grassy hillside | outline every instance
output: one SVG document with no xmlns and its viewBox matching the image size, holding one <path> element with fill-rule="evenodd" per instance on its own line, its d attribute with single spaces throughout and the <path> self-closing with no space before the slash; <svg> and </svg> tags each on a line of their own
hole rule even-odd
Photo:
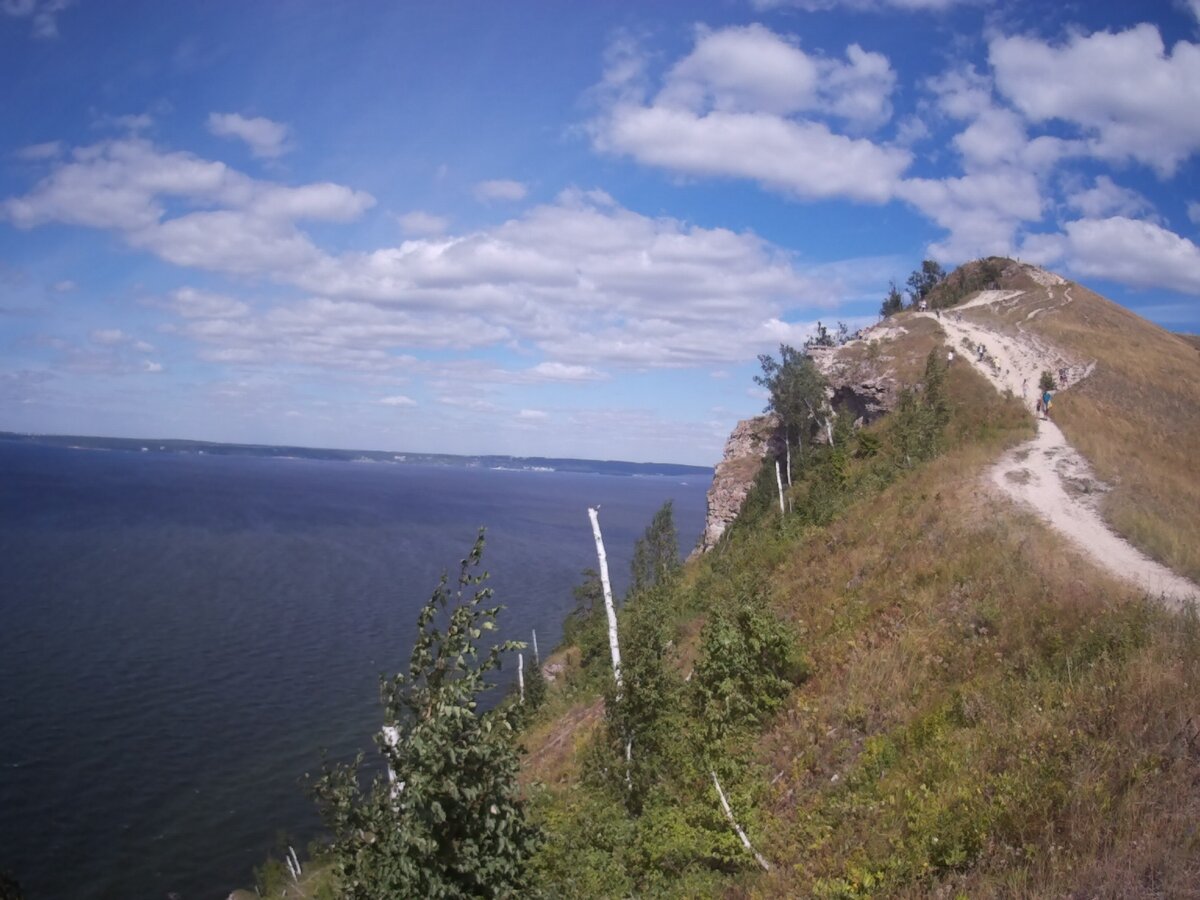
<svg viewBox="0 0 1200 900">
<path fill-rule="evenodd" d="M 537 867 L 547 896 L 1189 896 L 1200 878 L 1200 713 L 1193 688 L 1200 673 L 1200 629 L 1194 616 L 1174 617 L 1094 571 L 1037 521 L 1015 513 L 982 487 L 979 474 L 1003 448 L 1029 436 L 1032 422 L 1016 401 L 1002 399 L 967 366 L 958 366 L 945 379 L 949 416 L 933 459 L 914 462 L 902 416 L 848 441 L 841 458 L 810 459 L 792 492 L 793 511 L 782 520 L 765 480 L 726 540 L 670 584 L 628 601 L 620 620 L 627 653 L 625 699 L 638 713 L 629 777 L 606 712 L 615 702 L 605 661 L 586 632 L 555 656 L 568 667 L 527 735 L 526 783 L 549 837 Z M 764 873 L 737 841 L 718 804 L 710 773 L 717 772 L 739 822 L 772 868 Z M 910 337 L 909 354 L 922 354 L 930 337 L 922 331 Z"/>
<path fill-rule="evenodd" d="M 1200 580 L 1200 461 L 1200 358 L 1194 345 L 1077 284 L 1042 287 L 1018 269 L 998 282 L 999 288 L 1029 290 L 1027 295 L 1014 302 L 967 310 L 961 314 L 1011 331 L 1021 328 L 1056 345 L 1081 362 L 1095 362 L 1093 374 L 1055 399 L 1054 416 L 1066 435 L 1112 488 L 1102 504 L 1102 512 L 1115 529 L 1150 555 L 1192 579 Z"/>
</svg>

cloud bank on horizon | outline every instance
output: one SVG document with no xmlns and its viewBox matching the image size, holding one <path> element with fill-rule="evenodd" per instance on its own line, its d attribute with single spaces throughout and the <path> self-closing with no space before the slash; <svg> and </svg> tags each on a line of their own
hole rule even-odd
<svg viewBox="0 0 1200 900">
<path fill-rule="evenodd" d="M 1020 256 L 1072 275 L 1176 330 L 1200 330 L 1200 118 L 1200 12 L 1195 3 L 1091 4 L 1072 19 L 1033 3 L 972 0 L 766 0 L 694 10 L 576 9 L 376 10 L 346 17 L 317 4 L 208 11 L 130 4 L 114 11 L 84 0 L 0 0 L 0 68 L 8 85 L 0 159 L 0 429 L 181 437 L 375 448 L 713 462 L 734 419 L 757 411 L 762 400 L 750 389 L 756 354 L 805 339 L 819 319 L 871 322 L 888 285 L 931 255 L 946 266 L 987 254 Z"/>
</svg>

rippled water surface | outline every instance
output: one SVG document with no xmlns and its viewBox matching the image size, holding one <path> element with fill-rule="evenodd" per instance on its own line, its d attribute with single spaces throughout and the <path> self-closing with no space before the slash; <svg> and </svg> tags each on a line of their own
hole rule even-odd
<svg viewBox="0 0 1200 900">
<path fill-rule="evenodd" d="M 703 526 L 704 479 L 648 478 L 65 449 L 0 443 L 0 868 L 14 872 L 29 898 L 215 898 L 248 881 L 282 830 L 303 845 L 320 827 L 300 779 L 319 765 L 321 747 L 340 757 L 367 746 L 379 719 L 377 675 L 406 665 L 415 614 L 442 571 L 467 553 L 479 525 L 488 526 L 487 562 L 508 636 L 523 637 L 536 627 L 544 650 L 555 642 L 581 569 L 596 564 L 586 506 L 599 503 L 615 583 L 624 586 L 633 542 L 663 501 L 673 499 L 682 545 L 689 547 Z"/>
</svg>

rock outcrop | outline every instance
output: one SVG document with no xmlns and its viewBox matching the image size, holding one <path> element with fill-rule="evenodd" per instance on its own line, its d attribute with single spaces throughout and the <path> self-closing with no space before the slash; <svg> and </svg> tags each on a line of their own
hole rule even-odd
<svg viewBox="0 0 1200 900">
<path fill-rule="evenodd" d="M 705 528 L 693 555 L 705 552 L 713 547 L 740 512 L 765 457 L 784 453 L 784 442 L 777 417 L 772 414 L 739 421 L 727 440 L 722 459 L 715 469 L 713 481 L 707 495 L 707 512 Z"/>
</svg>

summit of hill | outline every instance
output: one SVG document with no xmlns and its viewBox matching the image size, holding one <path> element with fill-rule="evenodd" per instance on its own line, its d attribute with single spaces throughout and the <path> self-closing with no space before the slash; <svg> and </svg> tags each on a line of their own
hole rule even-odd
<svg viewBox="0 0 1200 900">
<path fill-rule="evenodd" d="M 1200 897 L 1200 620 L 1195 609 L 1200 568 L 1200 357 L 1195 346 L 1066 278 L 1014 260 L 992 257 L 962 266 L 927 294 L 927 308 L 900 311 L 842 344 L 811 348 L 798 365 L 819 371 L 826 399 L 799 430 L 765 417 L 738 425 L 715 479 L 723 485 L 721 524 L 683 566 L 638 579 L 617 607 L 621 679 L 615 679 L 600 582 L 586 572 L 561 645 L 536 668 L 546 696 L 521 712 L 524 803 L 544 835 L 529 876 L 540 892 L 553 897 Z M 657 516 L 635 558 L 663 534 Z"/>
</svg>

